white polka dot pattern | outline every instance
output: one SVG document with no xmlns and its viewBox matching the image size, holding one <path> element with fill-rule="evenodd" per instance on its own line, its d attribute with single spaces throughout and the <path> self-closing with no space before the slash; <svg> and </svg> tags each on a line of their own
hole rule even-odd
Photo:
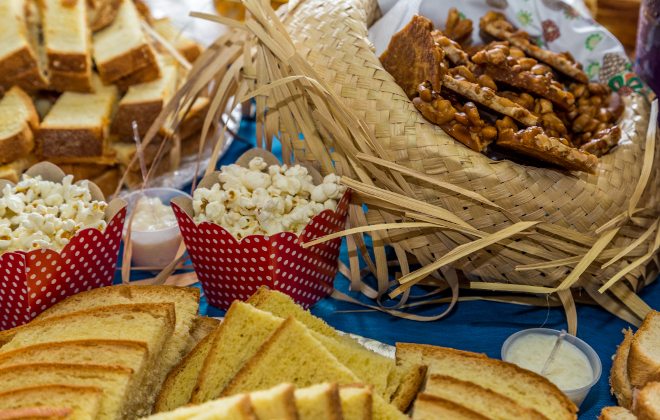
<svg viewBox="0 0 660 420">
<path fill-rule="evenodd" d="M 24 324 L 52 305 L 71 295 L 94 288 L 111 285 L 113 281 L 126 212 L 125 208 L 116 214 L 103 232 L 93 228 L 84 229 L 78 232 L 59 253 L 53 250 L 39 249 L 27 252 L 19 251 L 0 254 L 0 331 Z"/>
<path fill-rule="evenodd" d="M 261 286 L 267 286 L 291 296 L 297 303 L 307 308 L 331 292 L 337 269 L 339 250 L 341 239 L 336 239 L 304 250 L 300 244 L 344 229 L 350 200 L 349 191 L 340 200 L 336 211 L 326 210 L 313 218 L 299 237 L 292 232 L 283 232 L 270 236 L 258 235 L 248 236 L 239 242 L 226 230 L 215 223 L 203 222 L 198 225 L 176 204 L 172 204 L 183 238 L 197 274 L 210 304 L 227 310 L 234 300 L 246 300 Z"/>
</svg>

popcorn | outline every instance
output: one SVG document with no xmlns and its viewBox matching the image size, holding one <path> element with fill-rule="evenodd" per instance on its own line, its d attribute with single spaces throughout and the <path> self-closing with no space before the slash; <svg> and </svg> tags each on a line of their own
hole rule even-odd
<svg viewBox="0 0 660 420">
<path fill-rule="evenodd" d="M 285 230 L 300 234 L 313 217 L 326 209 L 336 210 L 338 201 L 344 193 L 346 188 L 339 184 L 339 177 L 333 174 L 326 176 L 321 184 L 315 186 L 311 175 L 306 168 L 301 166 L 273 165 L 269 166 L 261 157 L 255 157 L 248 164 L 247 168 L 236 165 L 223 166 L 218 177 L 219 182 L 210 188 L 198 188 L 193 194 L 193 204 L 194 218 L 196 222 L 209 221 L 225 227 L 230 233 L 239 239 L 254 234 L 271 235 Z"/>
<path fill-rule="evenodd" d="M 60 250 L 65 246 L 78 230 L 91 227 L 101 230 L 106 228 L 105 215 L 106 202 L 93 201 L 87 183 L 74 184 L 72 175 L 67 176 L 59 183 L 43 180 L 40 176 L 32 177 L 25 175 L 17 185 L 5 185 L 0 194 L 0 252 L 21 250 L 26 251 L 41 248 Z"/>
</svg>

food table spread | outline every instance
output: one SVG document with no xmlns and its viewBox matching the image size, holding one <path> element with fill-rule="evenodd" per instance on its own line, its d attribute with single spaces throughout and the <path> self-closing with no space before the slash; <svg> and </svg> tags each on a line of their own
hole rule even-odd
<svg viewBox="0 0 660 420">
<path fill-rule="evenodd" d="M 0 419 L 297 420 L 483 419 L 660 419 L 660 300 L 658 290 L 660 230 L 658 100 L 640 75 L 654 81 L 642 59 L 635 68 L 622 44 L 590 16 L 598 5 L 554 0 L 429 1 L 386 0 L 222 1 L 201 5 L 189 27 L 184 4 L 162 0 L 0 0 L 0 24 L 6 28 L 0 47 Z M 649 26 L 656 6 L 649 1 L 641 9 L 647 25 L 640 31 L 639 52 L 658 40 Z"/>
</svg>

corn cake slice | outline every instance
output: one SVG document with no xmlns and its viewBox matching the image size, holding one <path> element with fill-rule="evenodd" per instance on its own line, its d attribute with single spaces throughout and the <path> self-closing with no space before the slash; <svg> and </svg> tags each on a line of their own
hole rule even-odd
<svg viewBox="0 0 660 420">
<path fill-rule="evenodd" d="M 103 394 L 103 390 L 95 387 L 80 387 L 64 385 L 43 385 L 45 386 L 26 387 L 0 393 L 0 410 L 34 407 L 66 407 L 71 409 L 71 413 L 67 418 L 71 420 L 94 420 L 98 415 Z"/>
<path fill-rule="evenodd" d="M 341 402 L 342 415 L 344 420 L 372 420 L 372 406 L 373 406 L 371 389 L 367 386 L 361 385 L 349 385 L 340 387 L 339 394 Z"/>
<path fill-rule="evenodd" d="M 203 419 L 226 420 L 258 420 L 251 405 L 250 398 L 247 394 L 243 394 L 207 402 L 204 404 L 193 406 L 181 407 L 173 411 L 155 414 L 145 420 L 185 420 L 192 419 L 199 420 Z"/>
<path fill-rule="evenodd" d="M 299 420 L 343 420 L 338 386 L 334 384 L 325 383 L 312 386 L 307 388 L 299 389 L 295 390 L 295 401 L 298 412 Z"/>
<path fill-rule="evenodd" d="M 290 384 L 281 384 L 273 388 L 266 390 L 253 392 L 249 394 L 250 400 L 256 416 L 260 420 L 272 419 L 283 420 L 300 420 L 296 406 L 296 400 L 294 396 L 294 387 Z"/>
</svg>

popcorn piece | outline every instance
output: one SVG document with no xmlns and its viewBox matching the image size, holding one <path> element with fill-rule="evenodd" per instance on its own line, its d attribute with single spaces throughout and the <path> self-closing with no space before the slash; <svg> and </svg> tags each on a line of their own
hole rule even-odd
<svg viewBox="0 0 660 420">
<path fill-rule="evenodd" d="M 267 165 L 261 157 L 255 157 L 249 163 L 247 168 L 236 165 L 223 166 L 218 177 L 219 182 L 210 188 L 198 188 L 193 195 L 194 218 L 196 222 L 208 221 L 216 223 L 226 228 L 231 234 L 240 239 L 253 234 L 270 235 L 284 231 L 289 231 L 300 234 L 313 217 L 325 209 L 336 210 L 338 200 L 343 194 L 346 188 L 339 184 L 340 178 L 333 174 L 326 176 L 322 184 L 314 185 L 312 177 L 306 168 L 300 165 L 290 166 Z"/>
<path fill-rule="evenodd" d="M 68 175 L 59 183 L 42 180 L 40 176 L 34 177 L 24 176 L 16 186 L 6 185 L 0 193 L 0 252 L 17 250 L 26 251 L 41 248 L 47 248 L 59 250 L 65 246 L 78 230 L 86 228 L 96 228 L 102 230 L 106 228 L 105 215 L 106 202 L 93 201 L 86 180 L 78 184 L 73 184 L 73 177 Z"/>
</svg>

